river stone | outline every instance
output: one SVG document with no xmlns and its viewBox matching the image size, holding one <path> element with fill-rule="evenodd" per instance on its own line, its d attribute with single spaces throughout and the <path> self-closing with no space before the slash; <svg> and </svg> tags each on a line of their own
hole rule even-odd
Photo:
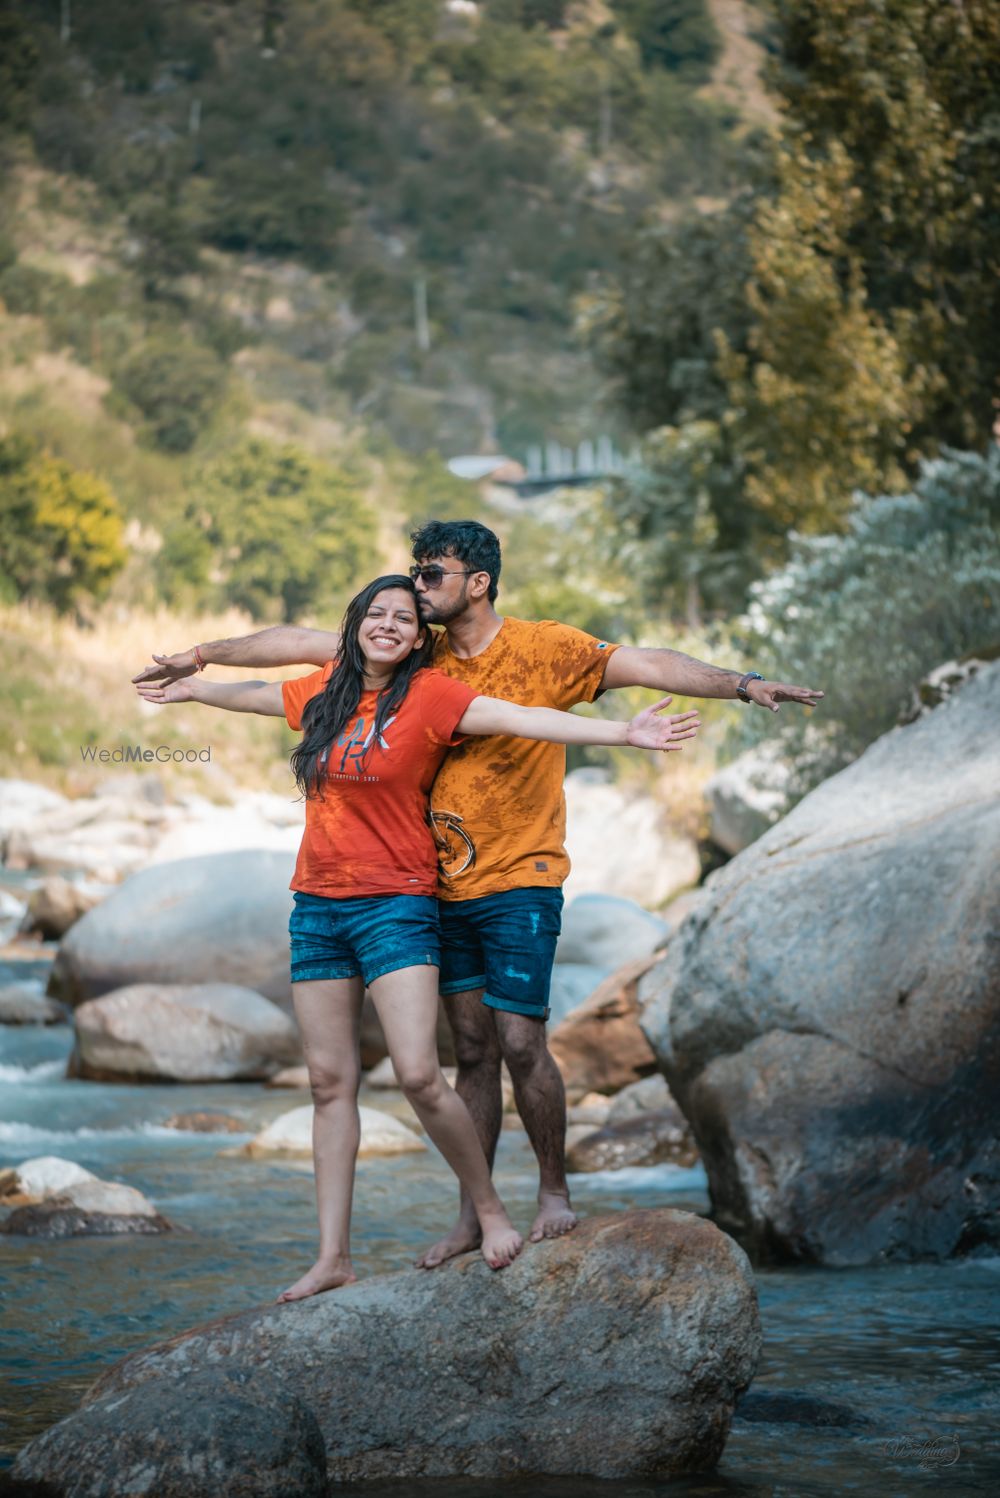
<svg viewBox="0 0 1000 1498">
<path fill-rule="evenodd" d="M 217 854 L 158 865 L 138 872 L 74 924 L 62 940 L 55 960 L 50 991 L 72 1005 L 131 984 L 228 982 L 251 988 L 290 1010 L 288 922 L 293 902 L 288 886 L 295 860 L 292 854 L 253 850 Z"/>
<path fill-rule="evenodd" d="M 278 1154 L 312 1156 L 313 1106 L 308 1104 L 281 1115 L 262 1130 L 245 1147 L 245 1153 L 256 1157 Z M 406 1124 L 394 1117 L 377 1109 L 360 1107 L 361 1135 L 359 1158 L 426 1151 L 427 1146 Z"/>
<path fill-rule="evenodd" d="M 582 964 L 601 970 L 602 978 L 629 962 L 648 956 L 666 941 L 670 928 L 664 921 L 631 900 L 603 894 L 584 894 L 571 901 L 564 910 L 561 933 L 556 950 L 556 964 Z"/>
<path fill-rule="evenodd" d="M 567 1165 L 572 1172 L 582 1173 L 670 1163 L 687 1166 L 694 1164 L 698 1157 L 689 1126 L 676 1104 L 662 1110 L 606 1124 L 574 1142 L 567 1152 Z"/>
<path fill-rule="evenodd" d="M 567 775 L 564 786 L 567 812 L 566 846 L 572 866 L 564 888 L 568 902 L 586 894 L 597 893 L 657 907 L 700 878 L 698 849 L 692 840 L 676 833 L 663 806 L 651 797 L 610 784 L 602 773 L 582 768 Z M 605 966 L 614 967 L 628 958 L 612 958 Z"/>
<path fill-rule="evenodd" d="M 281 1387 L 295 1392 L 314 1413 L 325 1438 L 329 1482 L 454 1477 L 495 1479 L 525 1476 L 667 1477 L 710 1470 L 722 1455 L 736 1402 L 753 1377 L 761 1349 L 754 1279 L 743 1251 L 708 1221 L 684 1212 L 663 1209 L 587 1219 L 573 1234 L 526 1247 L 512 1266 L 497 1274 L 477 1254 L 464 1256 L 439 1273 L 411 1270 L 374 1276 L 331 1294 L 227 1317 L 125 1359 L 97 1382 L 80 1411 L 24 1449 L 14 1475 L 41 1481 L 91 1478 L 107 1458 L 108 1402 L 142 1386 L 161 1399 L 205 1367 L 266 1369 Z M 178 1430 L 175 1462 L 187 1462 L 184 1431 Z"/>
<path fill-rule="evenodd" d="M 40 817 L 70 805 L 68 798 L 43 786 L 20 779 L 0 778 L 0 847 L 4 846 L 7 835 L 16 829 L 29 826 Z"/>
<path fill-rule="evenodd" d="M 995 1102 L 1000 1090 L 1000 890 L 996 878 L 1000 832 L 1000 664 L 985 668 L 931 714 L 885 735 L 708 882 L 706 898 L 673 939 L 666 958 L 641 983 L 642 1021 L 675 1097 L 691 1122 L 706 1168 L 718 1221 L 763 1257 L 838 1265 L 945 1256 L 1000 1242 L 1000 1154 Z"/>
<path fill-rule="evenodd" d="M 553 1026 L 557 1025 L 590 996 L 609 975 L 609 969 L 589 963 L 557 962 L 552 969 L 549 1000 L 550 1011 L 549 1024 Z"/>
<path fill-rule="evenodd" d="M 747 847 L 777 822 L 787 809 L 789 798 L 789 769 L 774 744 L 765 743 L 746 751 L 713 775 L 704 785 L 704 794 L 709 804 L 712 841 L 731 856 Z"/>
<path fill-rule="evenodd" d="M 631 1084 L 618 1093 L 610 1102 L 606 1122 L 618 1123 L 675 1106 L 665 1079 L 659 1072 Z"/>
<path fill-rule="evenodd" d="M 71 926 L 89 910 L 94 908 L 107 892 L 100 887 L 81 885 L 58 875 L 50 875 L 28 894 L 27 911 L 23 923 L 23 930 L 37 932 L 44 940 L 60 939 Z"/>
<path fill-rule="evenodd" d="M 302 1054 L 297 1028 L 287 1014 L 254 991 L 228 983 L 194 985 L 136 984 L 81 1004 L 74 1014 L 76 1044 L 68 1074 L 96 1080 L 166 1080 L 190 1082 L 245 1080 L 267 1077 Z"/>
<path fill-rule="evenodd" d="M 25 1482 L 44 1481 L 48 1493 L 65 1498 L 130 1498 L 141 1493 L 153 1498 L 327 1498 L 326 1452 L 318 1420 L 290 1383 L 278 1382 L 263 1370 L 229 1365 L 192 1370 L 184 1381 L 155 1381 L 91 1402 L 83 1414 L 71 1416 L 43 1434 L 19 1457 L 16 1477 Z M 85 1452 L 80 1452 L 81 1422 L 86 1426 Z"/>
<path fill-rule="evenodd" d="M 97 1177 L 74 1162 L 55 1156 L 44 1156 L 27 1160 L 16 1166 L 0 1171 L 0 1204 L 5 1206 L 30 1205 L 50 1196 L 62 1193 L 71 1186 L 87 1181 L 96 1181 Z"/>
<path fill-rule="evenodd" d="M 32 980 L 21 980 L 0 987 L 0 1023 L 15 1025 L 39 1024 L 44 1025 L 66 1023 L 70 1018 L 69 1011 L 57 1001 L 46 997 L 42 991 L 42 982 Z"/>
<path fill-rule="evenodd" d="M 47 1196 L 35 1204 L 17 1207 L 0 1227 L 0 1232 L 12 1235 L 51 1238 L 129 1234 L 158 1234 L 171 1230 L 171 1225 L 141 1192 L 123 1184 L 92 1178 L 69 1184 L 56 1194 Z"/>
<path fill-rule="evenodd" d="M 589 1092 L 614 1093 L 656 1070 L 656 1058 L 638 1023 L 638 982 L 657 959 L 646 957 L 627 965 L 604 981 L 591 996 L 551 1032 L 549 1047 L 562 1073 L 569 1102 L 575 1103 Z"/>
<path fill-rule="evenodd" d="M 249 1133 L 246 1123 L 230 1115 L 222 1113 L 197 1110 L 175 1114 L 165 1120 L 163 1127 L 183 1132 L 206 1133 Z"/>
</svg>

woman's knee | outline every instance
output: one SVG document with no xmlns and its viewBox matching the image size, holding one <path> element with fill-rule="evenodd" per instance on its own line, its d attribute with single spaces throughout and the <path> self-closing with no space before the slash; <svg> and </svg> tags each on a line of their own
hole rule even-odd
<svg viewBox="0 0 1000 1498">
<path fill-rule="evenodd" d="M 308 1067 L 309 1083 L 314 1106 L 321 1107 L 339 1101 L 353 1101 L 357 1098 L 360 1082 L 360 1072 L 357 1066 L 328 1065 L 309 1062 Z"/>
<path fill-rule="evenodd" d="M 408 1099 L 412 1102 L 430 1103 L 435 1101 L 447 1085 L 437 1060 L 394 1061 L 394 1067 L 400 1087 Z"/>
</svg>

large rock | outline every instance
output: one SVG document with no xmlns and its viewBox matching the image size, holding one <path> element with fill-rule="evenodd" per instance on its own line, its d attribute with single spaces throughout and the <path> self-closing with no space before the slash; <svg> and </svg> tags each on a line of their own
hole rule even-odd
<svg viewBox="0 0 1000 1498">
<path fill-rule="evenodd" d="M 98 1080 L 163 1080 L 193 1082 L 264 1079 L 297 1059 L 302 1053 L 296 1024 L 277 1006 L 250 989 L 227 983 L 194 985 L 139 984 L 128 986 L 81 1004 L 73 1014 L 77 1042 L 70 1063 L 70 1075 Z"/>
<path fill-rule="evenodd" d="M 789 800 L 789 769 L 773 743 L 765 743 L 746 751 L 710 778 L 705 784 L 704 791 L 710 810 L 711 837 L 714 843 L 731 855 L 742 851 L 772 827 L 786 811 Z"/>
<path fill-rule="evenodd" d="M 71 1182 L 55 1193 L 46 1193 L 37 1203 L 17 1207 L 0 1227 L 4 1234 L 56 1239 L 79 1236 L 114 1236 L 124 1234 L 158 1234 L 171 1231 L 171 1225 L 137 1188 L 91 1177 Z"/>
<path fill-rule="evenodd" d="M 269 851 L 242 851 L 181 860 L 140 871 L 77 922 L 61 941 L 49 990 L 73 1005 L 129 984 L 229 982 L 251 988 L 286 1007 L 290 1006 L 288 922 L 293 903 L 288 886 L 294 865 L 293 855 Z"/>
<path fill-rule="evenodd" d="M 37 1472 L 46 1472 L 46 1492 L 73 1498 L 115 1498 L 143 1494 L 150 1498 L 327 1498 L 325 1446 L 319 1424 L 291 1383 L 278 1383 L 264 1370 L 225 1366 L 193 1370 L 184 1382 L 152 1382 L 90 1404 L 86 1411 L 52 1428 L 28 1450 L 22 1468 L 30 1483 Z M 82 1463 L 79 1446 L 82 1420 L 86 1422 L 86 1455 Z"/>
<path fill-rule="evenodd" d="M 665 944 L 671 930 L 666 922 L 631 900 L 605 894 L 586 894 L 573 899 L 565 909 L 556 954 L 556 964 L 586 964 L 602 970 L 602 977 L 630 962 L 647 956 Z"/>
<path fill-rule="evenodd" d="M 59 939 L 83 915 L 98 904 L 110 892 L 107 888 L 91 882 L 84 884 L 73 882 L 59 875 L 50 875 L 29 893 L 27 904 L 27 911 L 22 924 L 22 930 L 39 934 L 45 940 Z"/>
<path fill-rule="evenodd" d="M 991 665 L 925 718 L 880 738 L 858 761 L 814 791 L 787 818 L 710 879 L 705 899 L 672 940 L 666 959 L 641 983 L 642 1022 L 676 1098 L 693 1125 L 720 1222 L 761 1255 L 834 1264 L 859 1264 L 894 1258 L 941 1257 L 1000 1242 L 1000 1154 L 995 1101 L 1000 1092 L 1000 891 L 996 876 L 1000 838 L 1000 667 Z"/>
<path fill-rule="evenodd" d="M 98 1180 L 92 1173 L 74 1162 L 55 1156 L 43 1156 L 30 1159 L 17 1166 L 0 1170 L 0 1204 L 7 1206 L 31 1205 L 83 1182 Z"/>
<path fill-rule="evenodd" d="M 595 891 L 656 907 L 699 879 L 700 867 L 696 844 L 673 829 L 662 804 L 647 796 L 630 793 L 607 781 L 601 773 L 585 769 L 572 772 L 566 779 L 567 828 L 566 845 L 572 865 L 565 887 L 567 900 Z"/>
<path fill-rule="evenodd" d="M 697 1161 L 697 1151 L 687 1121 L 675 1104 L 659 1111 L 604 1124 L 599 1128 L 574 1141 L 567 1151 L 567 1163 L 570 1171 L 582 1173 L 670 1163 L 688 1166 Z"/>
<path fill-rule="evenodd" d="M 592 996 L 555 1027 L 549 1039 L 549 1047 L 562 1073 L 569 1102 L 575 1102 L 589 1092 L 614 1093 L 656 1070 L 656 1057 L 639 1025 L 638 983 L 657 959 L 646 957 L 625 966 L 602 983 Z"/>
<path fill-rule="evenodd" d="M 287 1155 L 312 1157 L 313 1106 L 308 1104 L 281 1115 L 262 1130 L 245 1147 L 244 1152 L 252 1156 Z M 361 1130 L 358 1158 L 425 1152 L 427 1147 L 412 1129 L 395 1117 L 378 1109 L 359 1107 Z"/>
<path fill-rule="evenodd" d="M 494 1274 L 477 1255 L 464 1256 L 441 1274 L 410 1270 L 372 1278 L 311 1300 L 254 1310 L 219 1321 L 125 1359 L 94 1386 L 81 1410 L 32 1442 L 17 1458 L 15 1479 L 48 1483 L 51 1494 L 124 1495 L 135 1468 L 127 1458 L 161 1407 L 170 1437 L 156 1444 L 155 1491 L 170 1494 L 202 1436 L 187 1431 L 178 1395 L 201 1370 L 222 1368 L 251 1382 L 261 1369 L 313 1412 L 323 1435 L 330 1483 L 457 1476 L 492 1480 L 527 1475 L 666 1478 L 711 1469 L 722 1455 L 736 1401 L 753 1377 L 759 1355 L 760 1332 L 753 1278 L 741 1249 L 707 1221 L 686 1213 L 659 1209 L 591 1219 L 565 1238 L 528 1246 L 510 1268 Z M 248 1409 L 241 1426 L 241 1446 L 252 1451 L 256 1416 Z M 116 1417 L 122 1428 L 123 1458 L 119 1465 L 111 1435 Z M 144 1414 L 135 1414 L 140 1389 L 150 1391 Z M 248 1484 L 240 1493 L 271 1493 Z"/>
</svg>

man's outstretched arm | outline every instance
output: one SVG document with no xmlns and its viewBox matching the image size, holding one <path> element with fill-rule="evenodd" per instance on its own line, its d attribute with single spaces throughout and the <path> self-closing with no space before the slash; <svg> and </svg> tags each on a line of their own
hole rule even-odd
<svg viewBox="0 0 1000 1498">
<path fill-rule="evenodd" d="M 720 668 L 669 649 L 621 646 L 609 657 L 602 681 L 602 688 L 606 690 L 630 686 L 646 686 L 664 693 L 700 698 L 732 699 L 738 697 L 737 689 L 747 673 Z M 776 712 L 782 702 L 792 702 L 809 707 L 814 706 L 825 694 L 821 691 L 768 680 L 747 680 L 744 689 L 748 698 L 755 703 Z"/>
<path fill-rule="evenodd" d="M 277 625 L 248 635 L 206 642 L 174 655 L 153 654 L 154 665 L 148 666 L 132 678 L 133 682 L 171 682 L 190 676 L 208 664 L 242 667 L 269 667 L 302 664 L 322 666 L 337 656 L 340 648 L 340 633 L 289 625 Z"/>
</svg>

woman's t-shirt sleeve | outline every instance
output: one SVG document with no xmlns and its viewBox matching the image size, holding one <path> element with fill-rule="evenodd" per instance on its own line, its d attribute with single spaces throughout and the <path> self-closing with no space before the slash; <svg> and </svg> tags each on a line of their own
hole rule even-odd
<svg viewBox="0 0 1000 1498">
<path fill-rule="evenodd" d="M 282 695 L 286 719 L 290 727 L 295 730 L 302 730 L 302 713 L 309 700 L 323 691 L 332 673 L 334 662 L 328 662 L 324 667 L 306 676 L 284 681 L 282 685 Z"/>
<path fill-rule="evenodd" d="M 439 742 L 451 747 L 463 742 L 466 736 L 456 732 L 457 727 L 472 701 L 481 694 L 462 682 L 433 669 L 427 669 L 424 674 L 422 689 L 423 695 L 422 710 L 425 722 Z"/>
</svg>

